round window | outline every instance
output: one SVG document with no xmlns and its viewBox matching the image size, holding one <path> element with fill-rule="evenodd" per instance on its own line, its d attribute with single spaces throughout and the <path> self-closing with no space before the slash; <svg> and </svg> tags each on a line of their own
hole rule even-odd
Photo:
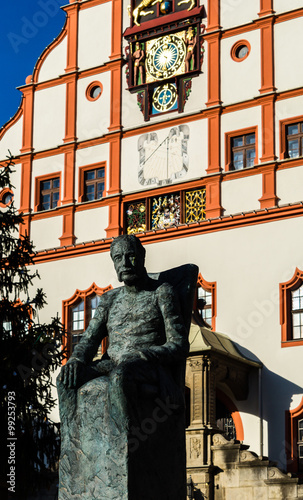
<svg viewBox="0 0 303 500">
<path fill-rule="evenodd" d="M 94 82 L 93 82 L 87 87 L 86 92 L 86 96 L 89 101 L 94 101 L 98 99 L 101 95 L 103 90 L 103 87 L 101 83 L 97 81 L 96 81 Z"/>
<path fill-rule="evenodd" d="M 231 50 L 231 56 L 234 61 L 239 62 L 245 60 L 248 56 L 250 52 L 251 48 L 249 42 L 245 40 L 240 40 L 234 44 Z"/>
<path fill-rule="evenodd" d="M 13 192 L 8 188 L 4 188 L 0 194 L 0 205 L 2 208 L 7 207 L 10 205 L 13 199 Z"/>
</svg>

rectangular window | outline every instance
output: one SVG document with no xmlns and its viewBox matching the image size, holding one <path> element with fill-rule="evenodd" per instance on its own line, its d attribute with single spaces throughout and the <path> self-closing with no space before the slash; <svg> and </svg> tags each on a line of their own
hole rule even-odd
<svg viewBox="0 0 303 500">
<path fill-rule="evenodd" d="M 253 167 L 255 162 L 256 153 L 255 146 L 255 134 L 254 133 L 250 134 L 246 134 L 239 136 L 231 138 L 231 149 L 232 153 L 231 162 L 231 169 L 235 170 L 239 170 L 244 168 Z"/>
<path fill-rule="evenodd" d="M 177 226 L 183 223 L 196 223 L 206 219 L 206 190 L 204 187 L 200 189 L 189 191 L 180 191 L 167 194 L 165 193 L 155 197 L 132 201 L 126 204 L 125 216 L 126 230 L 128 234 L 134 234 L 151 230 L 166 229 Z"/>
<path fill-rule="evenodd" d="M 104 167 L 103 167 L 91 170 L 84 171 L 84 201 L 90 201 L 97 200 L 103 197 L 103 193 L 105 188 L 105 171 Z"/>
<path fill-rule="evenodd" d="M 286 130 L 287 152 L 287 158 L 295 158 L 303 155 L 303 121 L 298 123 L 294 123 L 286 126 Z"/>
<path fill-rule="evenodd" d="M 47 210 L 52 209 L 57 207 L 59 202 L 60 196 L 60 177 L 55 177 L 57 178 L 52 178 L 40 181 L 40 200 L 39 209 L 44 211 Z"/>
</svg>

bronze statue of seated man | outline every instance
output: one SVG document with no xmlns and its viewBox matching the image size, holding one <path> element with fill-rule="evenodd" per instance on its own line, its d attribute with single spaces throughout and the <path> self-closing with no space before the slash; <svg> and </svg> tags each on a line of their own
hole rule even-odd
<svg viewBox="0 0 303 500">
<path fill-rule="evenodd" d="M 129 440 L 145 419 L 150 419 L 156 404 L 169 405 L 170 411 L 182 418 L 184 407 L 184 382 L 180 384 L 180 377 L 189 348 L 188 333 L 180 308 L 178 297 L 172 285 L 149 277 L 145 268 L 145 250 L 139 239 L 132 235 L 123 235 L 113 240 L 110 252 L 118 278 L 125 286 L 111 290 L 102 295 L 94 316 L 66 365 L 62 369 L 57 381 L 62 425 L 61 483 L 59 499 L 80 499 L 115 498 L 114 486 L 110 491 L 112 480 L 102 476 L 101 482 L 97 489 L 87 485 L 82 491 L 69 490 L 67 475 L 75 469 L 77 461 L 83 454 L 87 457 L 91 449 L 86 442 L 89 438 L 84 434 L 78 435 L 77 425 L 83 428 L 89 415 L 86 403 L 94 392 L 94 403 L 99 405 L 94 419 L 99 419 L 101 427 L 106 425 L 116 437 L 125 435 L 127 440 L 126 455 L 130 452 Z M 133 479 L 127 478 L 125 489 L 116 494 L 119 500 L 141 500 L 143 492 L 134 483 Z M 109 342 L 108 350 L 101 360 L 93 361 L 102 340 L 108 336 Z M 94 453 L 113 454 L 111 464 L 116 463 L 112 446 L 110 453 L 101 435 L 100 446 Z M 179 495 L 172 491 L 172 496 L 162 496 L 166 499 L 185 500 L 183 480 Z M 143 495 L 145 499 L 162 500 L 157 489 Z M 137 449 L 137 463 L 145 459 L 146 452 Z M 149 441 L 153 443 L 149 453 L 154 453 L 158 430 Z M 131 467 L 133 457 L 126 459 L 126 469 Z M 72 441 L 75 454 L 72 458 L 69 446 Z M 78 478 L 85 473 L 85 465 L 82 471 L 75 473 Z M 91 477 L 91 482 L 100 476 L 95 472 L 95 479 Z M 107 442 L 110 447 L 110 436 L 106 436 Z M 108 466 L 110 477 L 113 466 Z M 184 471 L 181 475 L 185 477 L 185 465 L 183 460 Z M 102 405 L 107 416 L 102 415 Z M 82 484 L 89 484 L 84 477 Z M 96 446 L 93 436 L 90 441 Z"/>
</svg>

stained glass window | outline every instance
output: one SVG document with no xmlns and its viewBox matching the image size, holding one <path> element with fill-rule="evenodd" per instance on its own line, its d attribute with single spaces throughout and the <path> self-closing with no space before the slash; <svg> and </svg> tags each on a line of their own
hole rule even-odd
<svg viewBox="0 0 303 500">
<path fill-rule="evenodd" d="M 146 208 L 145 201 L 135 201 L 127 205 L 126 215 L 127 221 L 127 234 L 134 234 L 146 231 Z"/>
<path fill-rule="evenodd" d="M 152 229 L 162 229 L 174 226 L 180 224 L 180 193 L 171 194 L 159 196 L 152 199 L 152 210 L 151 223 Z"/>
<path fill-rule="evenodd" d="M 185 199 L 185 223 L 197 222 L 205 219 L 205 211 L 206 205 L 205 188 L 198 190 L 190 191 L 186 192 Z"/>
</svg>

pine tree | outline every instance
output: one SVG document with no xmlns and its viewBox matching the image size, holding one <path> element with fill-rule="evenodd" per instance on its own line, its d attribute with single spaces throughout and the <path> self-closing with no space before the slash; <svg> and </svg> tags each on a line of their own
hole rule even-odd
<svg viewBox="0 0 303 500">
<path fill-rule="evenodd" d="M 0 492 L 11 491 L 11 498 L 26 499 L 28 493 L 44 485 L 50 471 L 54 471 L 58 460 L 59 436 L 57 429 L 48 418 L 50 411 L 56 403 L 52 393 L 52 372 L 60 366 L 64 354 L 61 349 L 64 332 L 58 318 L 52 318 L 49 324 L 39 323 L 39 312 L 47 302 L 42 288 L 35 289 L 35 283 L 39 276 L 33 265 L 34 247 L 28 237 L 19 236 L 19 226 L 23 224 L 23 217 L 16 209 L 12 200 L 11 204 L 0 211 L 0 392 L 1 458 L 6 466 L 1 466 Z M 0 167 L 0 191 L 4 188 L 13 189 L 10 178 L 12 173 L 13 159 L 9 157 L 6 165 Z M 9 467 L 15 467 L 15 493 L 9 489 L 9 481 L 13 476 L 6 476 L 13 470 Z"/>
</svg>

